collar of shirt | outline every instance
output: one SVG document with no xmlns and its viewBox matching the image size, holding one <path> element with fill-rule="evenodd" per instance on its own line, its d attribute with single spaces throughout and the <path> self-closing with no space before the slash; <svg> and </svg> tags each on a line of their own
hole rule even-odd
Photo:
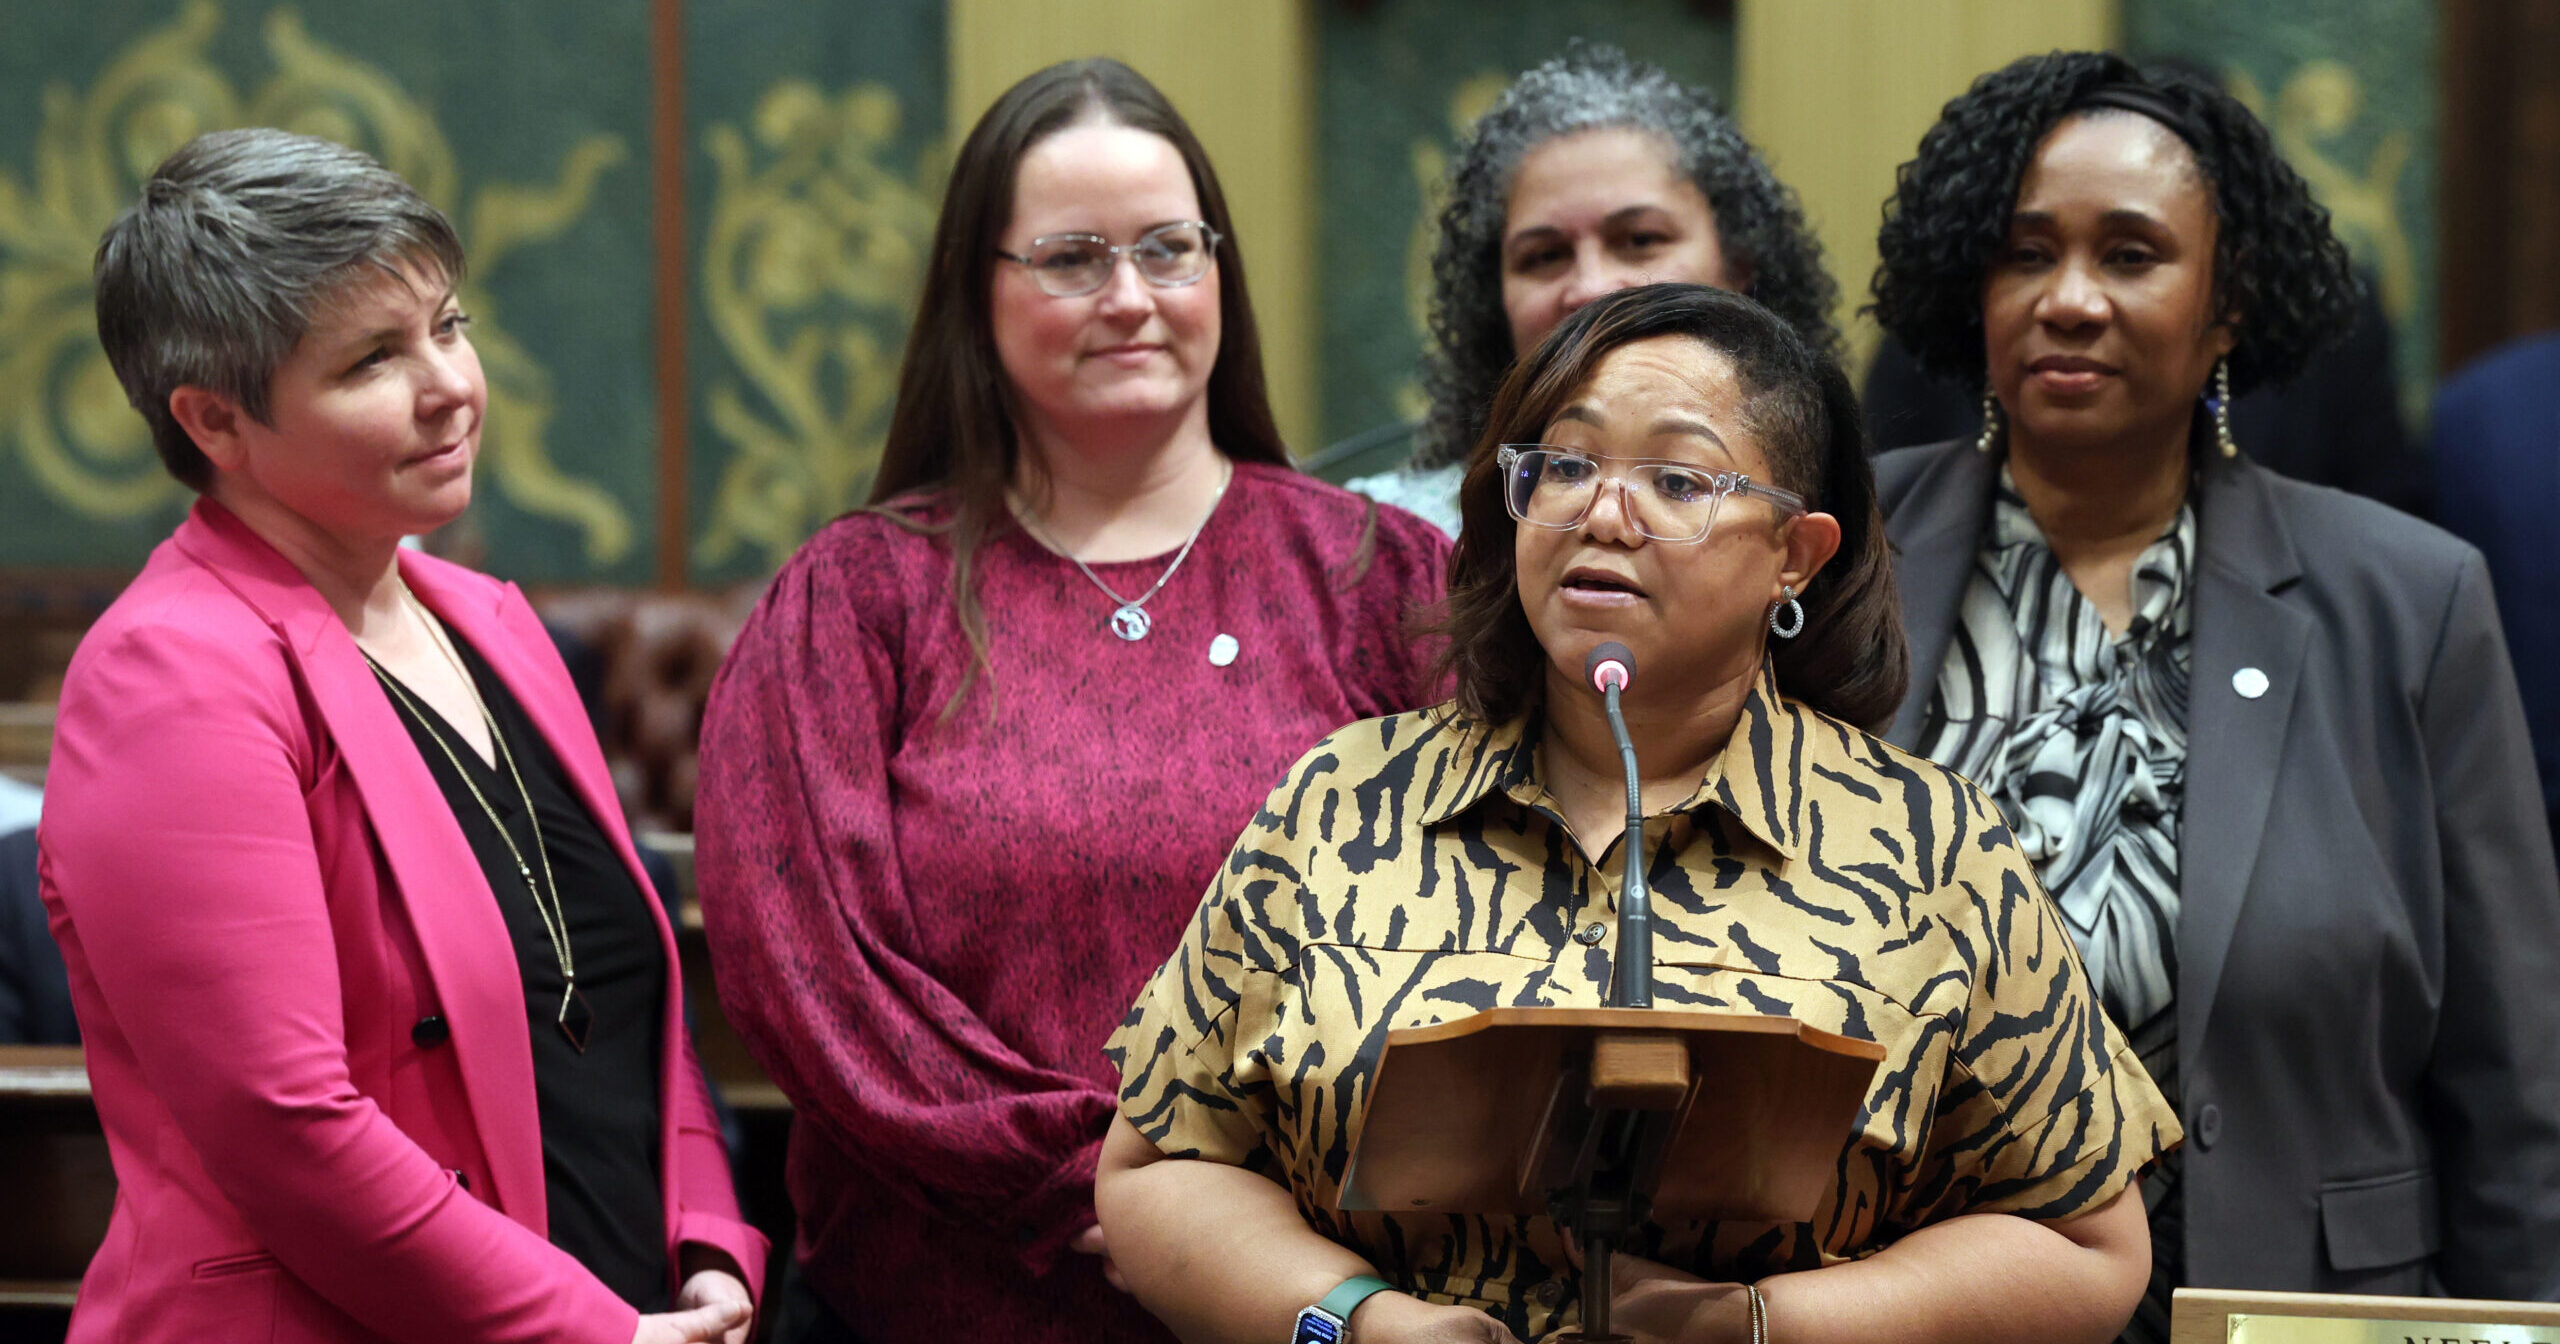
<svg viewBox="0 0 2560 1344">
<path fill-rule="evenodd" d="M 1689 796 L 1662 815 L 1677 815 L 1711 803 L 1732 817 L 1744 830 L 1789 862 L 1799 857 L 1803 846 L 1804 807 L 1800 760 L 1808 734 L 1819 729 L 1815 712 L 1781 694 L 1772 665 L 1766 658 L 1724 749 Z M 1464 763 L 1460 773 L 1427 801 L 1420 818 L 1426 827 L 1444 824 L 1499 793 L 1522 806 L 1555 814 L 1552 798 L 1539 775 L 1535 715 L 1491 725 L 1457 716 L 1449 709 L 1457 736 L 1449 760 Z"/>
<path fill-rule="evenodd" d="M 2117 656 L 2138 656 L 2157 635 L 2183 633 L 2188 577 L 2192 573 L 2197 521 L 2193 487 L 2164 531 L 2136 559 L 2130 582 L 2133 617 L 2121 639 L 2099 638 L 2100 646 L 2112 646 Z M 2043 626 L 2056 626 L 2068 633 L 2071 622 L 2050 622 L 2027 591 L 2027 576 L 2044 573 L 2049 566 L 2031 562 L 2050 553 L 2050 544 L 2034 518 L 2004 461 L 2000 471 L 1985 555 L 2006 604 L 2015 614 L 2021 640 L 2041 658 L 2050 658 L 2051 651 L 2040 648 Z M 2076 599 L 2076 590 L 2062 596 Z M 2058 572 L 2058 560 L 2049 563 Z"/>
</svg>

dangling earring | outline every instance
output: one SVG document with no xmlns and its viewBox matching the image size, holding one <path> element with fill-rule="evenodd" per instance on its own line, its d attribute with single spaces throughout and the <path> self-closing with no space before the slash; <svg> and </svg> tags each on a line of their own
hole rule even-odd
<svg viewBox="0 0 2560 1344">
<path fill-rule="evenodd" d="M 1986 382 L 1981 405 L 1981 430 L 1975 445 L 1977 451 L 1988 454 L 1992 449 L 1999 431 L 1999 405 L 1992 389 Z"/>
<path fill-rule="evenodd" d="M 1805 623 L 1805 614 L 1792 586 L 1782 585 L 1782 600 L 1772 604 L 1769 615 L 1769 624 L 1772 634 L 1782 639 L 1793 639 L 1803 631 Z M 1789 622 L 1782 626 L 1780 622 L 1781 612 L 1788 614 Z"/>
<path fill-rule="evenodd" d="M 2231 396 L 2230 387 L 2229 360 L 2227 356 L 2217 362 L 2215 377 L 2215 393 L 2210 402 L 2220 454 L 2227 458 L 2236 456 L 2239 450 L 2231 430 L 2230 415 Z"/>
</svg>

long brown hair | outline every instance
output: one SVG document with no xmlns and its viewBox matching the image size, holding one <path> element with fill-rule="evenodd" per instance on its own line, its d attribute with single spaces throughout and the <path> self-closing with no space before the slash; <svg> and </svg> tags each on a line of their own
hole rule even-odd
<svg viewBox="0 0 2560 1344">
<path fill-rule="evenodd" d="M 1453 678 L 1459 710 L 1484 722 L 1505 722 L 1540 707 L 1547 659 L 1518 599 L 1514 523 L 1505 506 L 1496 452 L 1501 443 L 1535 440 L 1612 350 L 1656 336 L 1687 336 L 1730 359 L 1748 400 L 1743 416 L 1765 448 L 1777 482 L 1840 521 L 1841 549 L 1799 596 L 1805 615 L 1801 637 L 1772 643 L 1780 690 L 1826 714 L 1872 730 L 1887 724 L 1902 702 L 1908 674 L 1908 656 L 1886 534 L 1865 449 L 1863 419 L 1849 379 L 1831 354 L 1809 344 L 1785 321 L 1747 297 L 1697 284 L 1658 284 L 1623 290 L 1595 301 L 1565 320 L 1503 381 L 1461 487 L 1462 530 L 1451 560 L 1441 668 Z"/>
<path fill-rule="evenodd" d="M 980 119 L 958 152 L 942 206 L 918 311 L 906 345 L 895 407 L 866 507 L 914 531 L 943 533 L 951 552 L 949 591 L 978 667 L 986 663 L 988 634 L 974 583 L 975 552 L 987 537 L 1010 522 L 1004 499 L 1022 448 L 1011 414 L 1013 393 L 997 353 L 992 326 L 993 270 L 1003 231 L 1010 225 L 1018 163 L 1035 144 L 1070 126 L 1100 121 L 1159 135 L 1178 150 L 1188 169 L 1205 221 L 1218 232 L 1221 339 L 1206 389 L 1210 438 L 1231 460 L 1291 465 L 1269 405 L 1259 339 L 1232 217 L 1206 153 L 1182 117 L 1149 81 L 1119 60 L 1092 58 L 1054 64 L 1014 84 Z"/>
</svg>

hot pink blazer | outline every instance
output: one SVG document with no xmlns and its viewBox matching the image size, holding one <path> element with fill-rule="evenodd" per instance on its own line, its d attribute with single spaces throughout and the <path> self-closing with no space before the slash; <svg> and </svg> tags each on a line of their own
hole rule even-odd
<svg viewBox="0 0 2560 1344">
<path fill-rule="evenodd" d="M 105 1241 L 84 1279 L 71 1340 L 570 1341 L 628 1344 L 637 1313 L 546 1239 L 546 1194 L 528 1028 L 518 967 L 497 904 L 441 792 L 342 624 L 297 570 L 225 509 L 202 501 L 81 643 L 64 684 L 40 838 L 43 895 L 68 965 L 91 1081 L 121 1189 Z M 538 725 L 636 881 L 648 890 L 594 735 L 551 641 L 515 587 L 410 552 L 400 570 L 422 601 L 481 652 Z M 660 1088 L 669 1262 L 684 1243 L 725 1250 L 757 1287 L 767 1247 L 738 1214 L 722 1144 L 683 1029 L 675 944 L 653 901 L 669 975 Z"/>
</svg>

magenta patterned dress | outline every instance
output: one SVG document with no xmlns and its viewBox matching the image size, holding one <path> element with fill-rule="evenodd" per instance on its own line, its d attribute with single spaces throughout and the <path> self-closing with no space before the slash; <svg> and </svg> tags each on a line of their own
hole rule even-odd
<svg viewBox="0 0 2560 1344">
<path fill-rule="evenodd" d="M 1280 468 L 1241 464 L 1190 558 L 1148 606 L 1152 633 L 1128 643 L 1107 628 L 1114 604 L 1073 566 L 1016 530 L 983 545 L 978 569 L 993 664 L 969 680 L 971 653 L 946 592 L 948 561 L 938 542 L 868 513 L 841 519 L 812 539 L 779 574 L 719 676 L 702 735 L 698 872 L 723 1008 L 798 1109 L 788 1168 L 804 1266 L 819 1295 L 870 1344 L 963 1338 L 1051 1341 L 1166 1338 L 1166 1332 L 1066 1244 L 1092 1221 L 1091 1178 L 1119 1081 L 1100 1049 L 1193 910 L 1226 853 L 1294 759 L 1337 726 L 1435 701 L 1409 616 L 1441 593 L 1449 540 L 1419 519 Z M 1123 596 L 1145 592 L 1171 555 L 1095 568 Z"/>
</svg>

